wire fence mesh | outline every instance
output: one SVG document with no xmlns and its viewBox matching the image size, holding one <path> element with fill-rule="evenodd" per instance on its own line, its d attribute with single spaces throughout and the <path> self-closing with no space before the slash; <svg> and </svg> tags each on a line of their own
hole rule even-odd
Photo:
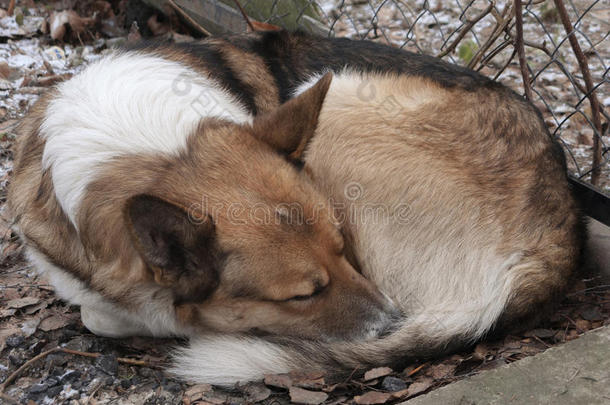
<svg viewBox="0 0 610 405">
<path fill-rule="evenodd" d="M 293 0 L 298 25 L 312 29 L 312 17 L 318 20 L 314 30 L 327 35 L 373 40 L 415 52 L 441 57 L 451 62 L 469 67 L 506 84 L 523 95 L 525 88 L 531 88 L 531 101 L 541 110 L 552 135 L 558 138 L 566 151 L 569 169 L 577 177 L 597 185 L 606 191 L 610 192 L 610 139 L 608 129 L 610 102 L 608 91 L 608 66 L 610 62 L 610 3 L 606 0 L 571 0 L 559 1 L 566 9 L 568 18 L 573 30 L 565 25 L 555 0 L 532 0 L 523 2 L 521 14 L 515 12 L 515 5 L 521 1 L 480 0 Z M 289 12 L 279 9 L 280 1 L 269 1 L 265 15 L 270 17 L 251 16 L 262 21 L 281 26 L 288 15 L 294 20 L 294 8 Z M 591 75 L 588 84 L 570 39 L 573 34 L 582 51 L 580 61 L 586 64 Z M 525 63 L 521 69 L 518 48 L 522 39 Z M 518 35 L 516 15 L 522 15 L 522 37 Z M 598 107 L 592 108 L 588 95 L 598 101 Z M 254 0 L 242 1 L 247 6 Z"/>
</svg>

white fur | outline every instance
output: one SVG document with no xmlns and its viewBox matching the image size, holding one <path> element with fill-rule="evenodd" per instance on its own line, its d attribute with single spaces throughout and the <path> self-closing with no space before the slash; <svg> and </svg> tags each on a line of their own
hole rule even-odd
<svg viewBox="0 0 610 405">
<path fill-rule="evenodd" d="M 52 264 L 39 252 L 31 247 L 27 247 L 28 258 L 40 274 L 46 277 L 59 297 L 75 305 L 81 305 L 81 317 L 84 324 L 90 331 L 98 335 L 112 337 L 121 337 L 138 335 L 163 337 L 168 336 L 184 335 L 188 333 L 180 328 L 174 317 L 171 297 L 164 297 L 158 294 L 153 299 L 154 291 L 147 291 L 143 293 L 151 296 L 141 301 L 150 303 L 136 313 L 132 313 L 106 299 L 97 292 L 90 289 L 81 281 L 63 270 Z"/>
<path fill-rule="evenodd" d="M 249 381 L 263 378 L 265 374 L 273 374 L 286 373 L 292 370 L 291 365 L 281 348 L 260 339 L 225 335 L 216 335 L 192 340 L 189 347 L 177 350 L 174 356 L 176 366 L 170 369 L 172 373 L 188 381 L 199 383 L 208 383 L 223 386 L 231 386 L 240 381 Z"/>
<path fill-rule="evenodd" d="M 203 118 L 218 117 L 241 123 L 250 122 L 252 118 L 237 101 L 213 81 L 183 65 L 157 56 L 131 52 L 112 54 L 89 66 L 81 73 L 58 86 L 56 95 L 49 104 L 40 133 L 46 140 L 43 156 L 43 168 L 50 168 L 56 195 L 64 211 L 76 227 L 79 205 L 88 184 L 95 179 L 98 169 L 106 162 L 120 155 L 136 153 L 177 153 L 185 147 L 186 140 Z"/>
</svg>

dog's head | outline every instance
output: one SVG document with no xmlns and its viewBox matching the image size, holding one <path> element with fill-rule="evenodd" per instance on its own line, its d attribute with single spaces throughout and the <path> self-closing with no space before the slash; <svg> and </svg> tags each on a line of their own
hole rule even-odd
<svg viewBox="0 0 610 405">
<path fill-rule="evenodd" d="M 255 119 L 252 125 L 240 125 L 219 121 L 204 121 L 190 145 L 189 156 L 181 157 L 192 162 L 176 169 L 173 195 L 136 195 L 128 201 L 124 214 L 135 246 L 158 284 L 171 288 L 174 293 L 177 316 L 185 323 L 221 332 L 251 331 L 314 338 L 356 338 L 377 336 L 390 325 L 394 310 L 386 298 L 350 264 L 345 255 L 345 241 L 328 200 L 318 192 L 305 172 L 299 169 L 299 162 L 308 141 L 314 134 L 320 110 L 331 81 L 330 73 L 308 90 L 271 113 Z"/>
</svg>

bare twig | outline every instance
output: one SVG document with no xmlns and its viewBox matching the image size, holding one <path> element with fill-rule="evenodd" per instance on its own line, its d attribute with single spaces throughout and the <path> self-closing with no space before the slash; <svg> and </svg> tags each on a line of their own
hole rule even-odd
<svg viewBox="0 0 610 405">
<path fill-rule="evenodd" d="M 102 353 L 95 353 L 85 352 L 59 347 L 57 347 L 41 353 L 26 362 L 9 376 L 0 387 L 0 394 L 4 395 L 6 388 L 24 371 L 37 361 L 53 353 L 59 352 L 86 357 L 95 358 L 102 356 Z M 116 359 L 120 363 L 145 367 L 158 369 L 161 368 L 159 365 L 140 360 L 120 357 Z"/>
<path fill-rule="evenodd" d="M 424 363 L 412 370 L 406 375 L 409 377 L 410 377 L 417 373 L 418 372 L 425 366 L 429 363 L 426 362 Z"/>
<path fill-rule="evenodd" d="M 234 0 L 234 2 L 238 8 L 243 17 L 251 31 L 256 31 L 250 19 L 240 3 L 239 0 Z"/>
<path fill-rule="evenodd" d="M 120 363 L 151 368 L 162 368 L 158 365 L 141 360 L 120 357 L 116 359 Z M 72 354 L 86 357 L 95 358 L 102 356 L 102 353 L 97 353 L 85 352 L 69 349 L 64 348 L 60 348 L 60 352 L 61 351 L 68 354 Z"/>
<path fill-rule="evenodd" d="M 182 17 L 195 29 L 201 33 L 206 36 L 211 36 L 211 33 L 208 31 L 198 23 L 185 12 L 178 5 L 177 6 L 173 0 L 167 0 L 167 3 Z"/>
<path fill-rule="evenodd" d="M 468 67 L 472 69 L 476 66 L 483 57 L 485 53 L 505 30 L 512 20 L 514 9 L 512 5 L 508 4 L 503 12 L 501 16 L 493 12 L 496 9 L 492 9 L 492 13 L 497 20 L 496 26 L 493 32 L 489 37 L 485 43 L 481 46 L 468 64 Z"/>
<path fill-rule="evenodd" d="M 34 363 L 50 354 L 57 352 L 61 350 L 61 348 L 57 347 L 41 353 L 29 360 L 20 367 L 14 372 L 10 375 L 7 378 L 0 387 L 0 393 L 4 394 L 6 389 L 22 372 L 28 368 Z"/>
<path fill-rule="evenodd" d="M 542 340 L 542 339 L 535 335 L 532 337 L 536 340 L 541 343 L 548 348 L 552 347 L 550 346 L 552 345 L 550 345 Z"/>
<path fill-rule="evenodd" d="M 521 0 L 514 0 L 516 27 L 515 47 L 517 51 L 518 57 L 522 78 L 524 91 L 526 99 L 530 101 L 533 100 L 529 73 L 526 59 L 525 58 L 525 52 L 523 40 L 523 25 L 522 4 Z"/>
<path fill-rule="evenodd" d="M 512 54 L 511 55 L 506 61 L 496 74 L 493 79 L 494 81 L 497 80 L 510 64 L 514 58 L 514 57 L 516 54 L 516 50 L 513 50 Z"/>
<path fill-rule="evenodd" d="M 495 6 L 495 1 L 491 1 L 488 7 L 479 14 L 472 20 L 467 23 L 460 31 L 456 39 L 443 51 L 436 56 L 441 58 L 452 52 L 461 41 L 472 28 L 483 18 L 490 13 Z"/>
<path fill-rule="evenodd" d="M 600 115 L 600 107 L 599 102 L 596 96 L 592 78 L 589 69 L 587 60 L 580 46 L 565 6 L 562 0 L 554 0 L 557 10 L 565 30 L 568 36 L 571 47 L 577 60 L 585 82 L 586 94 L 591 106 L 591 110 L 592 120 L 597 133 L 593 138 L 593 152 L 591 178 L 591 184 L 598 185 L 601 172 L 601 166 L 602 154 L 600 142 L 600 137 L 602 133 L 602 127 Z"/>
<path fill-rule="evenodd" d="M 16 3 L 16 0 L 10 0 L 7 11 L 7 15 L 11 16 L 13 15 Z"/>
</svg>

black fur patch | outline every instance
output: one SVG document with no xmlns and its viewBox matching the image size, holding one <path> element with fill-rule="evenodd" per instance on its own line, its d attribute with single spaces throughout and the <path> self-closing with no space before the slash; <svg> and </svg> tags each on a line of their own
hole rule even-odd
<svg viewBox="0 0 610 405">
<path fill-rule="evenodd" d="M 215 45 L 202 41 L 190 43 L 176 44 L 171 44 L 155 41 L 151 42 L 143 42 L 129 46 L 125 49 L 154 53 L 164 48 L 175 49 L 186 53 L 199 59 L 200 66 L 208 71 L 211 78 L 216 80 L 238 100 L 253 115 L 257 115 L 257 108 L 255 103 L 254 92 L 251 86 L 241 81 L 235 76 L 233 68 L 223 57 L 221 52 L 217 49 Z"/>
<path fill-rule="evenodd" d="M 344 38 L 330 38 L 316 37 L 300 32 L 292 33 L 282 32 L 265 32 L 245 42 L 242 36 L 226 37 L 229 42 L 247 52 L 251 52 L 263 58 L 276 80 L 282 102 L 286 101 L 296 86 L 313 74 L 329 70 L 337 72 L 347 67 L 364 72 L 392 73 L 424 77 L 434 81 L 445 87 L 457 86 L 470 91 L 485 87 L 501 87 L 501 85 L 482 75 L 469 69 L 448 63 L 435 57 L 413 53 L 400 49 L 369 41 L 352 40 Z"/>
</svg>

